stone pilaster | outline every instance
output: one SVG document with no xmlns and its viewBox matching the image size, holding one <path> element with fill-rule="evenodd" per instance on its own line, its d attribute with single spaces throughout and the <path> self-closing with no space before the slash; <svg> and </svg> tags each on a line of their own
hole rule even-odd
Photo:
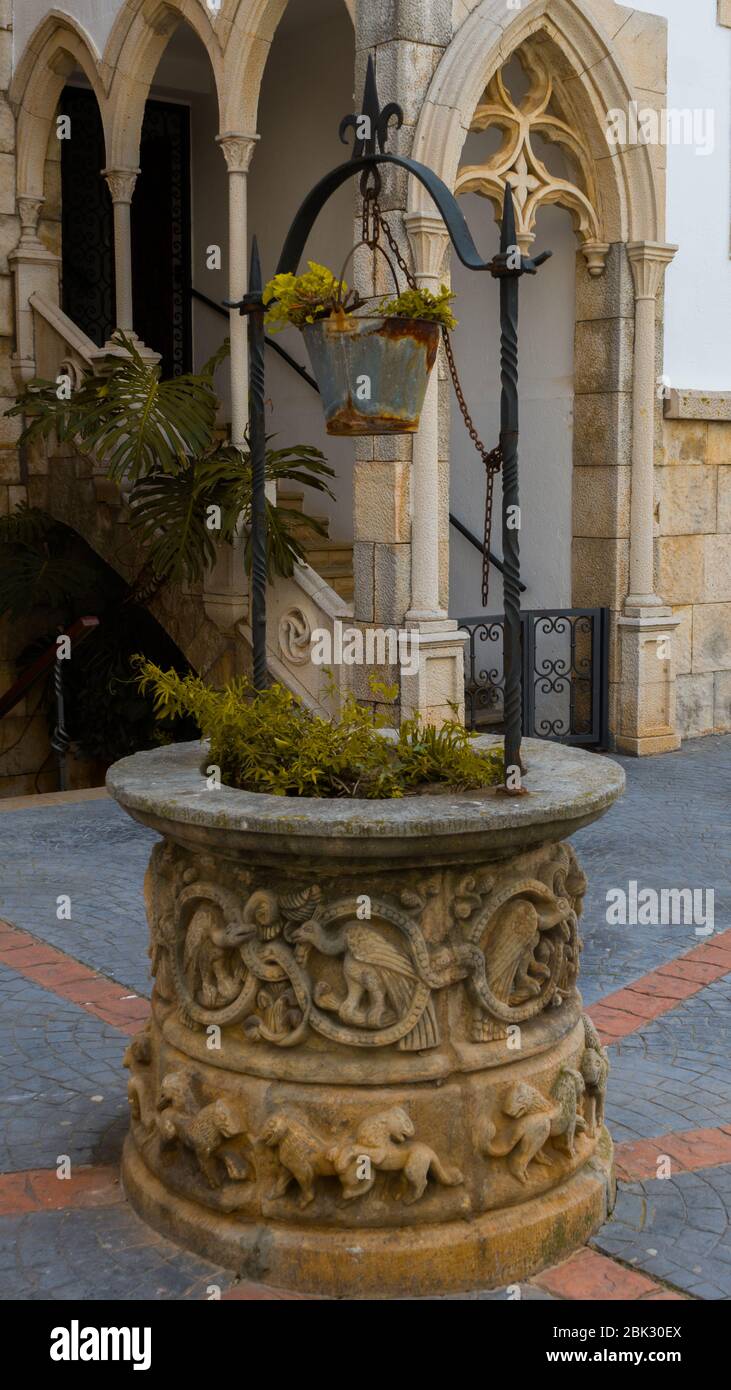
<svg viewBox="0 0 731 1390">
<path fill-rule="evenodd" d="M 656 307 L 665 269 L 675 255 L 676 247 L 653 242 L 630 242 L 626 249 L 633 272 L 635 303 L 635 330 L 633 372 L 632 467 L 630 523 L 629 588 L 619 625 L 621 677 L 617 739 L 617 749 L 639 755 L 676 750 L 680 743 L 675 716 L 675 675 L 672 657 L 672 635 L 679 622 L 654 589 L 654 425 L 657 402 L 655 389 Z"/>
<path fill-rule="evenodd" d="M 38 235 L 38 226 L 44 199 L 19 193 L 16 200 L 21 227 L 21 236 L 17 248 L 7 257 L 15 278 L 15 318 L 16 344 L 13 359 L 13 370 L 16 383 L 20 388 L 36 374 L 36 367 L 32 309 L 29 302 L 33 293 L 41 293 L 56 304 L 59 298 L 59 281 L 60 259 L 43 244 Z"/>
</svg>

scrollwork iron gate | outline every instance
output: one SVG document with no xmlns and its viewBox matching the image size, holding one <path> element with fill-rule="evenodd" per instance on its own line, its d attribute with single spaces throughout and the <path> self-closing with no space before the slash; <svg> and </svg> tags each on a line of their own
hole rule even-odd
<svg viewBox="0 0 731 1390">
<path fill-rule="evenodd" d="M 603 748 L 608 746 L 608 657 L 609 609 L 575 609 L 526 610 L 521 614 L 522 714 L 524 735 L 566 743 Z M 467 727 L 484 731 L 501 731 L 503 704 L 502 639 L 503 616 L 482 615 L 460 619 L 460 627 L 470 634 L 465 647 L 465 702 Z"/>
</svg>

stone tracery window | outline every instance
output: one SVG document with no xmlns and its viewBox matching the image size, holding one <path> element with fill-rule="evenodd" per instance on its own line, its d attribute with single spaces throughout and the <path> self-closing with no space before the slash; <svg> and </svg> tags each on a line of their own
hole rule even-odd
<svg viewBox="0 0 731 1390">
<path fill-rule="evenodd" d="M 601 223 L 592 154 L 580 133 L 568 119 L 557 90 L 557 84 L 543 56 L 531 44 L 524 44 L 515 54 L 529 81 L 524 97 L 514 100 L 507 84 L 504 67 L 494 74 L 477 106 L 470 125 L 471 133 L 496 129 L 503 133 L 500 147 L 482 163 L 460 166 L 455 184 L 455 194 L 474 192 L 491 200 L 499 216 L 507 183 L 513 187 L 518 245 L 526 255 L 535 239 L 535 222 L 540 206 L 557 203 L 569 210 L 591 276 L 603 274 L 609 246 L 601 237 Z M 539 152 L 541 140 L 559 146 L 576 177 L 562 178 L 550 170 Z"/>
</svg>

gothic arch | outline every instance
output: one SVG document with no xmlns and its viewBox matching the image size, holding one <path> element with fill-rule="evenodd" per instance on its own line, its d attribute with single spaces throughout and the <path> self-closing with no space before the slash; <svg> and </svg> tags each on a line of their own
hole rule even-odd
<svg viewBox="0 0 731 1390">
<path fill-rule="evenodd" d="M 449 188 L 454 188 L 462 147 L 475 111 L 488 82 L 522 44 L 533 38 L 551 43 L 553 61 L 558 63 L 556 84 L 563 101 L 591 149 L 601 205 L 604 239 L 608 242 L 664 239 L 664 200 L 661 176 L 648 146 L 610 148 L 604 134 L 608 109 L 627 110 L 636 93 L 613 43 L 589 14 L 583 0 L 533 0 L 521 11 L 506 11 L 504 0 L 481 0 L 453 37 L 434 74 L 418 121 L 412 155 L 437 171 Z M 413 181 L 409 193 L 409 211 L 430 213 L 431 209 Z"/>
<path fill-rule="evenodd" d="M 233 7 L 228 4 L 215 16 L 197 0 L 128 0 L 115 21 L 105 52 L 105 67 L 113 74 L 110 86 L 110 135 L 108 147 L 108 163 L 111 168 L 132 169 L 137 168 L 140 137 L 146 104 L 159 62 L 172 35 L 184 21 L 198 37 L 210 60 L 221 110 L 223 101 L 224 77 L 223 37 L 228 31 L 222 16 Z"/>
<path fill-rule="evenodd" d="M 93 41 L 80 24 L 67 15 L 54 10 L 49 13 L 31 36 L 14 75 L 9 97 L 17 111 L 17 186 L 19 195 L 41 199 L 44 191 L 44 171 L 49 139 L 61 92 L 71 72 L 81 68 L 96 95 L 109 149 L 109 102 L 102 76 L 102 61 Z"/>
</svg>

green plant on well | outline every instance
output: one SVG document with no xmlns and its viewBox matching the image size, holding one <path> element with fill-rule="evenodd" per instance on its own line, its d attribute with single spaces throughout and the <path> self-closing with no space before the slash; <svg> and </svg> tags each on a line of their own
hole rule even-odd
<svg viewBox="0 0 731 1390">
<path fill-rule="evenodd" d="M 208 760 L 220 767 L 223 783 L 236 788 L 284 796 L 394 798 L 429 789 L 469 790 L 496 785 L 504 780 L 503 749 L 477 750 L 472 735 L 455 721 L 434 729 L 415 718 L 405 721 L 395 736 L 383 736 L 387 718 L 348 696 L 339 717 L 330 721 L 311 712 L 291 692 L 276 684 L 257 694 L 246 677 L 236 679 L 217 691 L 196 676 L 182 676 L 141 657 L 136 662 L 141 691 L 153 694 L 155 710 L 162 719 L 192 716 L 210 745 Z M 396 699 L 396 688 L 370 682 L 380 700 L 389 703 Z"/>
<path fill-rule="evenodd" d="M 309 270 L 302 275 L 280 274 L 268 282 L 262 295 L 266 309 L 265 322 L 274 332 L 291 325 L 302 329 L 322 318 L 334 314 L 351 313 L 363 307 L 364 301 L 329 269 L 314 262 L 308 262 Z M 436 295 L 426 288 L 408 288 L 392 299 L 375 300 L 373 313 L 416 320 L 436 321 L 451 330 L 458 325 L 450 307 L 455 294 L 443 283 Z"/>
<path fill-rule="evenodd" d="M 100 375 L 87 374 L 68 398 L 59 394 L 58 383 L 35 379 L 6 414 L 23 418 L 22 444 L 55 438 L 104 465 L 110 477 L 126 482 L 131 522 L 144 546 L 145 568 L 158 588 L 167 581 L 197 583 L 216 558 L 217 540 L 231 540 L 241 526 L 246 526 L 251 504 L 251 465 L 249 451 L 216 439 L 217 399 L 213 373 L 229 351 L 226 342 L 200 372 L 161 381 L 159 368 L 144 361 L 131 341 L 121 333 L 115 339 L 128 355 L 110 359 L 109 369 Z M 308 445 L 266 451 L 266 479 L 296 482 L 332 496 L 327 480 L 335 476 L 321 451 Z M 295 531 L 297 518 L 289 510 L 267 503 L 269 572 L 290 576 L 295 562 L 306 558 Z M 312 521 L 312 530 L 323 532 L 319 523 Z"/>
<path fill-rule="evenodd" d="M 276 275 L 266 285 L 263 292 L 263 302 L 266 308 L 265 323 L 275 332 L 289 325 L 302 328 L 331 313 L 339 307 L 346 311 L 355 307 L 360 303 L 357 293 L 349 290 L 345 282 L 338 279 L 329 269 L 309 260 L 308 271 L 298 275 L 287 273 Z"/>
<path fill-rule="evenodd" d="M 426 288 L 410 288 L 402 292 L 394 299 L 383 302 L 380 307 L 383 315 L 401 317 L 409 319 L 434 321 L 451 330 L 458 325 L 451 308 L 451 302 L 456 295 L 443 283 L 436 295 Z"/>
</svg>

